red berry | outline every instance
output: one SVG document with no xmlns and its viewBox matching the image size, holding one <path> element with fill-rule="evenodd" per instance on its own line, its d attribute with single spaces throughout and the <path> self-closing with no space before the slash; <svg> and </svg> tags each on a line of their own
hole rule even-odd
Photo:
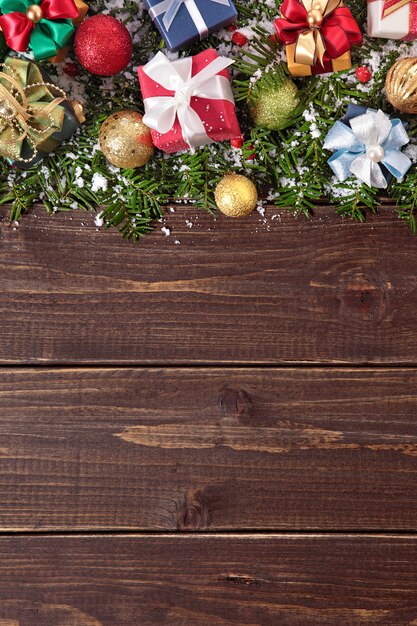
<svg viewBox="0 0 417 626">
<path fill-rule="evenodd" d="M 251 144 L 248 149 L 253 151 L 247 156 L 246 155 L 246 160 L 254 160 L 255 158 L 255 153 L 253 144 Z"/>
<path fill-rule="evenodd" d="M 237 136 L 239 137 L 235 137 L 230 140 L 231 146 L 236 149 L 240 149 L 243 145 L 244 141 L 242 136 Z"/>
<path fill-rule="evenodd" d="M 73 77 L 77 76 L 79 72 L 79 68 L 78 67 L 75 63 L 71 62 L 67 62 L 64 66 L 63 69 L 64 73 L 71 77 Z"/>
<path fill-rule="evenodd" d="M 236 45 L 240 46 L 244 46 L 248 42 L 248 38 L 242 33 L 238 31 L 235 31 L 232 36 L 232 40 Z"/>
<path fill-rule="evenodd" d="M 360 66 L 356 68 L 356 76 L 359 81 L 363 83 L 367 83 L 372 77 L 372 73 L 368 67 L 364 66 Z"/>
<path fill-rule="evenodd" d="M 227 28 L 228 33 L 229 32 L 233 32 L 237 30 L 237 24 L 235 23 L 230 24 Z"/>
</svg>

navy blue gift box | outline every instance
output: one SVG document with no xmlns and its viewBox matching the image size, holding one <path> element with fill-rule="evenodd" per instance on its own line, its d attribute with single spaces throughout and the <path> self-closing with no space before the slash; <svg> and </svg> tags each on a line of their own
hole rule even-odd
<svg viewBox="0 0 417 626">
<path fill-rule="evenodd" d="M 175 51 L 205 38 L 210 34 L 236 21 L 237 12 L 231 0 L 161 0 L 144 0 L 150 15 L 170 51 Z"/>
</svg>

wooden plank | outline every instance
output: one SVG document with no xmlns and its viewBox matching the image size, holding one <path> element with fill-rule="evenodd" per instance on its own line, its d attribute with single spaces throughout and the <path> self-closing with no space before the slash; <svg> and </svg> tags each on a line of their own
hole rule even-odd
<svg viewBox="0 0 417 626">
<path fill-rule="evenodd" d="M 46 218 L 41 207 L 24 218 L 18 227 L 3 222 L 0 252 L 0 363 L 107 363 L 111 364 L 266 363 L 278 364 L 295 362 L 415 364 L 417 356 L 417 283 L 416 260 L 417 240 L 386 206 L 379 217 L 371 217 L 365 225 L 339 219 L 331 208 L 320 207 L 312 221 L 285 214 L 267 206 L 265 224 L 257 212 L 245 220 L 217 219 L 189 208 L 178 209 L 166 219 L 172 235 L 165 237 L 160 230 L 138 244 L 123 242 L 116 232 L 96 231 L 91 215 L 75 213 Z"/>
<path fill-rule="evenodd" d="M 417 541 L 415 537 L 326 536 L 217 536 L 199 535 L 86 537 L 56 536 L 0 538 L 0 625 L 17 622 L 17 626 L 159 626 L 265 626 L 290 625 L 356 626 L 373 625 L 383 626 L 416 625 L 417 575 L 416 571 Z"/>
<path fill-rule="evenodd" d="M 415 530 L 417 526 L 417 420 L 417 370 L 407 369 L 233 369 L 211 368 L 175 369 L 20 369 L 2 370 L 0 390 L 0 530 L 97 530 L 116 529 L 179 530 L 266 529 Z"/>
</svg>

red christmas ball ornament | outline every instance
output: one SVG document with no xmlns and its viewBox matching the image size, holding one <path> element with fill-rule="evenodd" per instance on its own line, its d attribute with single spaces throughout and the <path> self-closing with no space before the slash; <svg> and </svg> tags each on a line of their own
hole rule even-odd
<svg viewBox="0 0 417 626">
<path fill-rule="evenodd" d="M 237 30 L 237 24 L 235 23 L 233 23 L 228 26 L 227 26 L 226 30 L 229 32 L 233 32 Z"/>
<path fill-rule="evenodd" d="M 119 21 L 112 16 L 99 14 L 86 18 L 77 29 L 74 41 L 74 48 L 76 56 L 83 67 L 92 74 L 103 76 L 110 76 L 118 73 L 125 69 L 129 62 L 132 54 L 132 40 L 127 28 Z"/>
<path fill-rule="evenodd" d="M 368 67 L 364 66 L 360 66 L 356 68 L 356 76 L 359 81 L 363 83 L 367 83 L 372 77 L 372 73 Z"/>
<path fill-rule="evenodd" d="M 239 137 L 235 137 L 230 140 L 231 146 L 236 149 L 238 149 L 242 148 L 244 141 L 242 136 L 237 136 Z"/>
<path fill-rule="evenodd" d="M 240 46 L 244 46 L 248 42 L 248 38 L 242 33 L 238 31 L 235 31 L 232 36 L 232 40 L 236 45 Z"/>
</svg>

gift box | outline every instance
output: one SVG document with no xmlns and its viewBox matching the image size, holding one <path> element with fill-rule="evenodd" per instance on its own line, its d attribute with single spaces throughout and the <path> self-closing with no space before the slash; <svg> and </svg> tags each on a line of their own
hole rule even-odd
<svg viewBox="0 0 417 626">
<path fill-rule="evenodd" d="M 89 6 L 82 0 L 74 0 L 78 10 L 78 17 L 71 19 L 75 30 L 79 26 L 86 16 L 89 9 Z M 68 45 L 58 51 L 58 54 L 48 60 L 54 63 L 63 62 L 65 59 L 70 49 L 70 45 Z"/>
<path fill-rule="evenodd" d="M 368 0 L 368 34 L 373 37 L 409 40 L 417 39 L 417 4 L 412 0 Z"/>
<path fill-rule="evenodd" d="M 187 57 L 170 62 L 161 51 L 147 64 L 138 68 L 139 79 L 145 108 L 144 124 L 152 129 L 152 136 L 155 146 L 168 153 L 189 149 L 194 150 L 196 147 L 233 138 L 241 134 L 235 110 L 234 100 L 227 68 L 233 61 L 224 57 L 219 57 L 214 49 L 208 49 L 192 57 Z"/>
<path fill-rule="evenodd" d="M 296 44 L 289 44 L 286 48 L 286 55 L 288 68 L 291 75 L 295 77 L 300 77 L 340 71 L 352 68 L 351 55 L 349 51 L 332 60 L 326 53 L 324 56 L 322 62 L 318 62 L 313 66 L 295 62 L 295 54 Z"/>
<path fill-rule="evenodd" d="M 75 30 L 73 21 L 79 20 L 80 8 L 84 11 L 85 3 L 74 0 L 29 0 L 0 0 L 0 28 L 3 32 L 6 42 L 10 49 L 19 52 L 32 51 L 36 60 L 41 60 L 56 56 L 59 51 L 70 43 Z"/>
<path fill-rule="evenodd" d="M 350 49 L 352 45 L 359 45 L 362 41 L 362 34 L 356 21 L 349 10 L 341 0 L 336 0 L 329 2 L 325 0 L 284 0 L 281 9 L 281 15 L 274 23 L 278 39 L 286 46 L 287 62 L 290 73 L 294 76 L 306 76 L 344 70 L 351 68 L 351 60 Z"/>
<path fill-rule="evenodd" d="M 204 39 L 210 34 L 235 21 L 237 17 L 237 12 L 231 0 L 144 0 L 150 15 L 170 51 L 175 51 L 181 48 L 186 47 L 193 43 Z"/>
<path fill-rule="evenodd" d="M 84 119 L 76 103 L 70 102 L 62 90 L 54 86 L 48 74 L 34 62 L 16 58 L 8 57 L 2 67 L 0 73 L 0 156 L 6 158 L 10 164 L 21 169 L 28 169 L 38 162 L 72 135 Z"/>
</svg>

